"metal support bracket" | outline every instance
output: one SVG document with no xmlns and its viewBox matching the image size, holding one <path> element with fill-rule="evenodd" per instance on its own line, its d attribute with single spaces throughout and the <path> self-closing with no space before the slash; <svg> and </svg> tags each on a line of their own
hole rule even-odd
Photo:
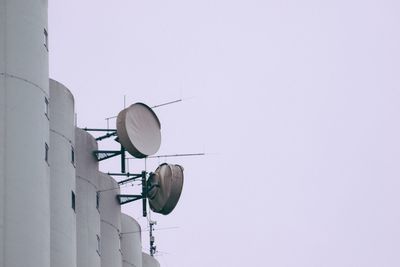
<svg viewBox="0 0 400 267">
<path fill-rule="evenodd" d="M 104 135 L 96 138 L 96 141 L 100 141 L 107 138 L 112 137 L 117 135 L 117 132 L 115 131 L 113 132 L 111 132 Z"/>
<path fill-rule="evenodd" d="M 87 131 L 102 132 L 106 132 L 108 133 L 104 135 L 96 138 L 96 141 L 98 141 L 114 136 L 118 135 L 117 134 L 117 130 L 115 129 L 106 129 L 90 128 L 83 128 L 83 130 Z"/>
<path fill-rule="evenodd" d="M 122 152 L 117 150 L 97 150 L 93 151 L 94 156 L 96 157 L 98 161 L 100 161 L 108 159 L 113 157 L 118 156 L 122 154 Z"/>
<path fill-rule="evenodd" d="M 84 131 L 90 131 L 105 132 L 115 132 L 118 130 L 114 129 L 107 129 L 91 128 L 83 128 Z"/>
<path fill-rule="evenodd" d="M 125 173 L 117 174 L 113 173 L 109 173 L 107 174 L 114 176 L 112 175 L 117 176 L 127 176 L 128 178 L 124 180 L 118 182 L 119 185 L 122 185 L 135 180 L 142 177 L 142 174 L 132 174 L 128 173 L 124 174 Z"/>
<path fill-rule="evenodd" d="M 140 174 L 133 174 L 125 173 L 126 169 L 126 152 L 122 145 L 121 146 L 120 150 L 97 150 L 93 151 L 93 155 L 97 158 L 98 161 L 102 161 L 114 157 L 121 155 L 121 162 L 120 160 L 121 167 L 121 173 L 108 173 L 109 175 L 120 176 L 125 176 L 129 178 L 117 183 L 121 185 L 140 178 L 142 179 L 142 191 L 141 195 L 117 195 L 118 202 L 122 205 L 128 203 L 138 200 L 142 199 L 143 216 L 146 217 L 147 215 L 147 198 L 148 194 L 147 181 L 147 174 L 145 170 Z M 117 129 L 105 129 L 87 128 L 83 128 L 83 130 L 88 131 L 102 132 L 106 132 L 106 134 L 96 138 L 96 141 L 99 141 L 117 135 Z M 118 136 L 116 140 L 118 142 Z"/>
<path fill-rule="evenodd" d="M 93 151 L 94 156 L 96 157 L 98 161 L 102 161 L 113 157 L 121 155 L 121 162 L 120 160 L 121 168 L 121 172 L 125 174 L 126 168 L 126 152 L 122 145 L 119 151 L 115 150 L 97 150 Z M 106 132 L 106 134 L 96 138 L 96 141 L 100 141 L 107 138 L 115 136 L 117 136 L 117 130 L 115 129 L 107 129 L 87 128 L 83 128 L 83 130 L 87 131 L 102 132 Z M 116 139 L 117 143 L 118 141 L 118 136 Z"/>
<path fill-rule="evenodd" d="M 120 204 L 121 205 L 125 204 L 138 200 L 142 199 L 144 197 L 141 195 L 117 195 L 118 200 Z"/>
<path fill-rule="evenodd" d="M 139 178 L 143 179 L 142 180 L 142 191 L 141 195 L 124 195 L 120 194 L 116 196 L 120 204 L 121 205 L 129 203 L 138 200 L 142 199 L 143 218 L 147 216 L 147 198 L 148 194 L 147 181 L 147 175 L 146 171 L 142 171 L 142 173 L 140 174 L 133 174 L 132 177 L 122 181 L 118 183 L 120 185 L 129 181 L 127 180 L 133 180 Z M 122 174 L 117 174 L 120 175 L 124 175 Z"/>
</svg>

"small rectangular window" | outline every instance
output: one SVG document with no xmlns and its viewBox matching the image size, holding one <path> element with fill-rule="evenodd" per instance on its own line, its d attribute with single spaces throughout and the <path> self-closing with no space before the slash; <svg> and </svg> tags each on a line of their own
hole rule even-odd
<svg viewBox="0 0 400 267">
<path fill-rule="evenodd" d="M 71 193 L 71 206 L 74 211 L 76 211 L 76 205 L 75 194 L 72 190 Z"/>
<path fill-rule="evenodd" d="M 48 119 L 49 116 L 49 101 L 47 97 L 45 97 L 45 114 Z"/>
<path fill-rule="evenodd" d="M 49 156 L 49 147 L 47 143 L 45 143 L 45 160 L 48 164 Z"/>
<path fill-rule="evenodd" d="M 96 194 L 96 209 L 99 210 L 99 206 L 100 196 L 98 191 Z"/>
<path fill-rule="evenodd" d="M 43 39 L 44 45 L 47 51 L 49 50 L 48 43 L 48 33 L 46 29 L 44 29 L 44 41 Z"/>
<path fill-rule="evenodd" d="M 122 237 L 120 233 L 119 235 L 119 242 L 118 243 L 119 247 L 119 251 L 121 255 L 123 254 L 122 251 L 121 242 L 122 244 Z"/>
<path fill-rule="evenodd" d="M 75 156 L 74 149 L 71 145 L 71 162 L 74 166 L 75 162 Z"/>
<path fill-rule="evenodd" d="M 101 245 L 100 240 L 100 236 L 98 235 L 96 235 L 97 239 L 97 249 L 96 250 L 99 256 L 101 255 L 101 250 L 100 249 Z"/>
</svg>

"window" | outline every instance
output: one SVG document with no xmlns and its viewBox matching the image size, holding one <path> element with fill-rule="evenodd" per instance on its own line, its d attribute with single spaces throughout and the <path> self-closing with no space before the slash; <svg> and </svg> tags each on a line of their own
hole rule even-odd
<svg viewBox="0 0 400 267">
<path fill-rule="evenodd" d="M 98 191 L 96 194 L 96 209 L 99 210 L 99 204 L 100 196 Z"/>
<path fill-rule="evenodd" d="M 122 252 L 121 242 L 122 244 L 122 236 L 120 232 L 119 235 L 119 243 L 118 241 L 119 247 L 119 252 L 122 254 L 120 255 L 124 254 Z"/>
<path fill-rule="evenodd" d="M 48 164 L 49 154 L 49 147 L 47 143 L 45 143 L 45 160 Z"/>
<path fill-rule="evenodd" d="M 49 50 L 48 43 L 48 33 L 46 29 L 44 29 L 44 41 L 43 39 L 44 45 L 47 51 Z"/>
<path fill-rule="evenodd" d="M 100 239 L 99 235 L 96 235 L 97 239 L 97 249 L 96 250 L 99 256 L 101 255 L 100 248 L 101 246 Z"/>
<path fill-rule="evenodd" d="M 49 101 L 47 97 L 45 97 L 45 114 L 48 119 L 49 117 Z"/>
<path fill-rule="evenodd" d="M 76 205 L 75 194 L 72 190 L 71 193 L 71 206 L 75 213 L 76 209 Z"/>
<path fill-rule="evenodd" d="M 71 162 L 74 166 L 75 162 L 75 158 L 74 149 L 71 145 Z"/>
</svg>

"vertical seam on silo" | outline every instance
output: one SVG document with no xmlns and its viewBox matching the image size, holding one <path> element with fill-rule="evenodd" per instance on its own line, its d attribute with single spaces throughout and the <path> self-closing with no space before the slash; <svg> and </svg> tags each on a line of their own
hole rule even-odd
<svg viewBox="0 0 400 267">
<path fill-rule="evenodd" d="M 7 167 L 5 163 L 5 154 L 3 156 L 3 160 L 2 164 L 4 165 L 3 172 L 3 181 L 2 188 L 3 192 L 2 194 L 3 198 L 2 201 L 3 205 L 2 210 L 3 211 L 2 218 L 3 229 L 2 238 L 1 243 L 2 241 L 2 266 L 6 266 L 6 259 L 5 236 L 7 232 L 6 227 L 6 219 L 5 221 L 7 203 L 7 199 L 5 195 L 7 190 L 6 189 L 7 184 L 6 181 L 6 173 Z M 7 72 L 7 60 L 6 56 L 7 48 L 7 16 L 8 18 L 7 9 L 7 1 L 4 1 L 4 21 L 3 25 L 4 29 L 3 36 L 4 34 L 3 45 L 3 50 L 2 52 L 4 56 L 4 72 Z M 4 105 L 4 112 L 2 120 L 5 127 L 5 125 L 7 118 L 7 113 L 6 102 L 7 98 L 6 75 L 3 79 L 4 93 L 4 99 L 3 97 Z M 2 150 L 4 154 L 6 153 L 6 143 L 7 131 L 8 130 L 4 129 L 3 144 Z"/>
</svg>

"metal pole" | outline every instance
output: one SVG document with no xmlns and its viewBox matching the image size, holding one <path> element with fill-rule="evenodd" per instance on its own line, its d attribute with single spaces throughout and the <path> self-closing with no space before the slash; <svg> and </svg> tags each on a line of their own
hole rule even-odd
<svg viewBox="0 0 400 267">
<path fill-rule="evenodd" d="M 150 240 L 150 254 L 153 258 L 155 250 L 154 248 L 154 244 L 155 240 L 153 234 L 153 228 L 154 222 L 152 221 L 149 222 L 150 226 L 149 236 Z"/>
<path fill-rule="evenodd" d="M 126 172 L 125 165 L 126 158 L 125 157 L 125 150 L 123 146 L 121 144 L 121 173 L 125 173 Z"/>
<path fill-rule="evenodd" d="M 118 130 L 114 129 L 106 129 L 90 128 L 83 128 L 83 130 L 88 131 L 103 131 L 108 132 L 115 131 L 115 132 Z"/>
<path fill-rule="evenodd" d="M 143 217 L 146 217 L 147 215 L 147 186 L 146 175 L 146 171 L 142 171 L 142 203 L 143 213 Z"/>
</svg>

